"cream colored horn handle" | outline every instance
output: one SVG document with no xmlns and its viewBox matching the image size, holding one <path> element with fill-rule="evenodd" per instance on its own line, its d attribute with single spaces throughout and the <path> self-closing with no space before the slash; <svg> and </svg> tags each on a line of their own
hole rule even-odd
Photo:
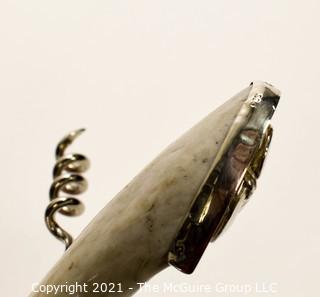
<svg viewBox="0 0 320 297">
<path fill-rule="evenodd" d="M 122 293 L 115 294 L 118 296 L 130 296 L 137 290 L 139 282 L 145 282 L 168 265 L 167 260 L 168 252 L 201 184 L 206 177 L 213 162 L 221 142 L 225 137 L 235 117 L 242 105 L 242 101 L 231 99 L 186 133 L 164 151 L 123 189 L 94 219 L 74 242 L 40 284 L 46 285 L 81 284 L 86 284 L 90 293 L 78 296 L 115 296 L 114 293 L 93 293 L 93 284 L 121 283 Z M 34 297 L 49 296 L 39 292 L 30 295 Z M 60 293 L 52 296 L 71 296 L 67 293 Z"/>
</svg>

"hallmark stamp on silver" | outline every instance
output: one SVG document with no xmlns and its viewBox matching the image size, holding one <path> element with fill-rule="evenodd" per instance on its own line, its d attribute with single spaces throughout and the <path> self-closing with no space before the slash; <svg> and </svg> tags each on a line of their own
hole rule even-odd
<svg viewBox="0 0 320 297">
<path fill-rule="evenodd" d="M 250 106 L 254 108 L 259 104 L 261 103 L 263 96 L 264 95 L 260 93 L 256 93 L 258 94 L 255 94 L 251 101 Z"/>
</svg>

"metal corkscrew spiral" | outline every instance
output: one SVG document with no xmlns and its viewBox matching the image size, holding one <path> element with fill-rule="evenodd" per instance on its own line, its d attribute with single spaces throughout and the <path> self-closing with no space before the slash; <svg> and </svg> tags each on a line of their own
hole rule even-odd
<svg viewBox="0 0 320 297">
<path fill-rule="evenodd" d="M 72 236 L 57 223 L 55 219 L 55 214 L 57 211 L 68 216 L 77 216 L 83 213 L 84 209 L 83 203 L 78 198 L 67 196 L 61 196 L 61 192 L 71 195 L 77 195 L 85 192 L 88 186 L 87 180 L 80 174 L 84 173 L 89 167 L 90 163 L 86 156 L 77 153 L 65 154 L 66 149 L 68 148 L 79 135 L 85 131 L 85 129 L 80 129 L 71 132 L 62 139 L 57 145 L 55 154 L 56 158 L 56 163 L 53 170 L 53 177 L 54 179 L 49 192 L 50 202 L 45 211 L 45 219 L 46 225 L 50 232 L 57 238 L 65 243 L 66 250 L 71 245 L 73 240 Z"/>
</svg>

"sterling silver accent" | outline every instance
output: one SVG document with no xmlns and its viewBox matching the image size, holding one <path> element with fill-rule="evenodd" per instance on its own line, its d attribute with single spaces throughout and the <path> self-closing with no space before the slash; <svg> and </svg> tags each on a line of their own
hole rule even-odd
<svg viewBox="0 0 320 297">
<path fill-rule="evenodd" d="M 242 106 L 234 120 L 214 160 L 207 177 L 202 184 L 182 225 L 174 241 L 168 254 L 168 262 L 175 267 L 185 273 L 192 273 L 197 265 L 209 242 L 215 240 L 223 232 L 233 219 L 235 215 L 246 203 L 256 187 L 256 181 L 260 174 L 270 143 L 273 131 L 270 122 L 280 97 L 280 92 L 268 83 L 256 82 L 251 84 L 248 88 L 236 95 L 233 99 L 243 101 Z"/>
</svg>

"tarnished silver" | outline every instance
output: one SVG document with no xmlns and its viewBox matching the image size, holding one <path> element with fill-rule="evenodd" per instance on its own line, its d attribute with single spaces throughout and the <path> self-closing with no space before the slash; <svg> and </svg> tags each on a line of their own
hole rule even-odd
<svg viewBox="0 0 320 297">
<path fill-rule="evenodd" d="M 230 100 L 243 101 L 242 105 L 218 151 L 207 177 L 202 184 L 182 225 L 171 247 L 168 257 L 169 263 L 185 273 L 192 273 L 200 259 L 209 242 L 215 240 L 230 223 L 236 214 L 246 203 L 256 187 L 256 181 L 260 174 L 269 146 L 272 136 L 272 129 L 270 122 L 280 97 L 280 92 L 268 83 L 256 82 Z"/>
<path fill-rule="evenodd" d="M 88 184 L 85 178 L 81 174 L 85 172 L 89 167 L 90 163 L 87 157 L 81 154 L 74 153 L 65 155 L 66 150 L 81 133 L 85 131 L 84 129 L 80 129 L 71 132 L 62 139 L 58 144 L 56 150 L 56 163 L 53 170 L 53 176 L 54 180 L 50 188 L 49 194 L 50 202 L 45 211 L 45 222 L 50 232 L 57 238 L 65 243 L 66 250 L 70 246 L 73 240 L 72 236 L 57 223 L 55 219 L 55 214 L 57 211 L 68 216 L 76 216 L 82 214 L 84 210 L 84 206 L 81 201 L 74 197 L 61 197 L 61 192 L 72 195 L 77 195 L 86 191 Z"/>
</svg>

